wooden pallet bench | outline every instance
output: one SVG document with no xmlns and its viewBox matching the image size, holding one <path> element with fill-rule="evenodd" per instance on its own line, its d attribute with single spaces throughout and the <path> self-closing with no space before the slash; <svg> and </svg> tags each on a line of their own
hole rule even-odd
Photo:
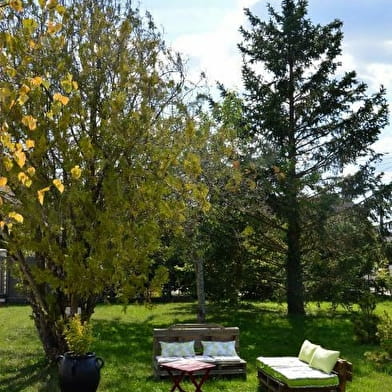
<svg viewBox="0 0 392 392">
<path fill-rule="evenodd" d="M 335 386 L 315 387 L 289 387 L 288 385 L 260 369 L 258 369 L 258 378 L 260 386 L 269 392 L 345 392 L 346 385 L 347 381 L 352 381 L 352 364 L 344 359 L 338 359 L 338 360 L 332 372 L 337 375 L 339 380 L 339 384 Z"/>
<path fill-rule="evenodd" d="M 155 378 L 161 378 L 169 375 L 166 369 L 161 366 L 161 346 L 160 342 L 166 342 L 170 343 L 177 342 L 185 342 L 194 341 L 194 346 L 196 355 L 192 359 L 200 360 L 206 362 L 212 363 L 216 366 L 211 370 L 210 375 L 241 375 L 246 377 L 246 361 L 240 358 L 233 360 L 225 360 L 225 358 L 211 357 L 206 361 L 206 357 L 203 357 L 203 352 L 202 341 L 221 342 L 235 341 L 235 351 L 239 354 L 239 328 L 235 327 L 225 327 L 215 324 L 177 324 L 166 328 L 153 329 L 153 368 Z"/>
</svg>

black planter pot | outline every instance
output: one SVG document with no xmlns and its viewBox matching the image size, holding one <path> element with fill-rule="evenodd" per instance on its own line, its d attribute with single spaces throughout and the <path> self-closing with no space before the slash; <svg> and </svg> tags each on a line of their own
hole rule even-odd
<svg viewBox="0 0 392 392">
<path fill-rule="evenodd" d="M 63 355 L 60 355 L 57 359 L 59 374 L 59 378 L 60 388 L 62 392 L 96 392 L 100 378 L 100 369 L 104 366 L 104 361 L 93 353 L 88 353 L 85 355 L 75 355 L 71 352 L 68 352 Z"/>
</svg>

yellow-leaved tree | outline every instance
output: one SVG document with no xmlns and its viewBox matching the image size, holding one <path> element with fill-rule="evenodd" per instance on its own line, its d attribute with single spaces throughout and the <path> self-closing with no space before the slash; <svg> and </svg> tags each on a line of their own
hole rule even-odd
<svg viewBox="0 0 392 392">
<path fill-rule="evenodd" d="M 131 7 L 131 1 L 101 0 L 67 1 L 65 6 L 54 0 L 25 1 L 11 0 L 1 4 L 0 41 L 0 238 L 32 308 L 34 320 L 46 354 L 51 359 L 68 348 L 61 327 L 68 306 L 74 311 L 81 306 L 83 320 L 88 320 L 105 291 L 109 289 L 125 300 L 145 291 L 158 290 L 167 275 L 163 267 L 154 268 L 153 254 L 160 249 L 162 236 L 169 231 L 180 231 L 184 222 L 187 207 L 208 209 L 207 190 L 199 181 L 200 161 L 194 152 L 198 144 L 206 141 L 208 131 L 190 112 L 183 98 L 187 92 L 181 58 L 166 48 L 149 15 L 143 17 Z M 32 254 L 35 260 L 32 264 L 26 260 Z"/>
</svg>

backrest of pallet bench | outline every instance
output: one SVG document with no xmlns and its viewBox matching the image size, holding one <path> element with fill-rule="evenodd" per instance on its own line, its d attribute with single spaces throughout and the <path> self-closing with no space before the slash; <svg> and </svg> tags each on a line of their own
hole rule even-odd
<svg viewBox="0 0 392 392">
<path fill-rule="evenodd" d="M 154 357 L 161 354 L 161 350 L 160 341 L 169 342 L 178 342 L 195 341 L 195 349 L 196 353 L 202 353 L 203 349 L 202 348 L 201 341 L 235 341 L 236 352 L 239 353 L 239 327 L 225 327 L 215 324 L 176 324 L 168 328 L 162 329 L 158 328 L 153 330 L 153 355 Z"/>
</svg>

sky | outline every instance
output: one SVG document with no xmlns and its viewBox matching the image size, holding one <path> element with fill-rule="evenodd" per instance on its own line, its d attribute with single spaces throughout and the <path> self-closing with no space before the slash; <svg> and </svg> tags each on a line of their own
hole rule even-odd
<svg viewBox="0 0 392 392">
<path fill-rule="evenodd" d="M 241 58 L 236 45 L 243 40 L 238 29 L 247 22 L 242 9 L 247 8 L 264 21 L 268 16 L 266 4 L 270 3 L 275 9 L 280 10 L 281 0 L 139 0 L 139 7 L 142 12 L 149 10 L 167 45 L 180 52 L 187 61 L 188 75 L 193 80 L 198 80 L 200 73 L 205 73 L 211 86 L 218 80 L 228 88 L 241 90 Z M 387 90 L 387 97 L 392 112 L 392 0 L 308 0 L 308 14 L 313 23 L 324 25 L 336 19 L 343 21 L 342 70 L 356 70 L 359 79 L 367 83 L 369 93 L 377 91 L 382 83 Z M 377 168 L 385 173 L 385 181 L 392 181 L 392 124 L 382 131 L 379 141 L 373 146 L 375 150 L 386 154 Z"/>
</svg>

